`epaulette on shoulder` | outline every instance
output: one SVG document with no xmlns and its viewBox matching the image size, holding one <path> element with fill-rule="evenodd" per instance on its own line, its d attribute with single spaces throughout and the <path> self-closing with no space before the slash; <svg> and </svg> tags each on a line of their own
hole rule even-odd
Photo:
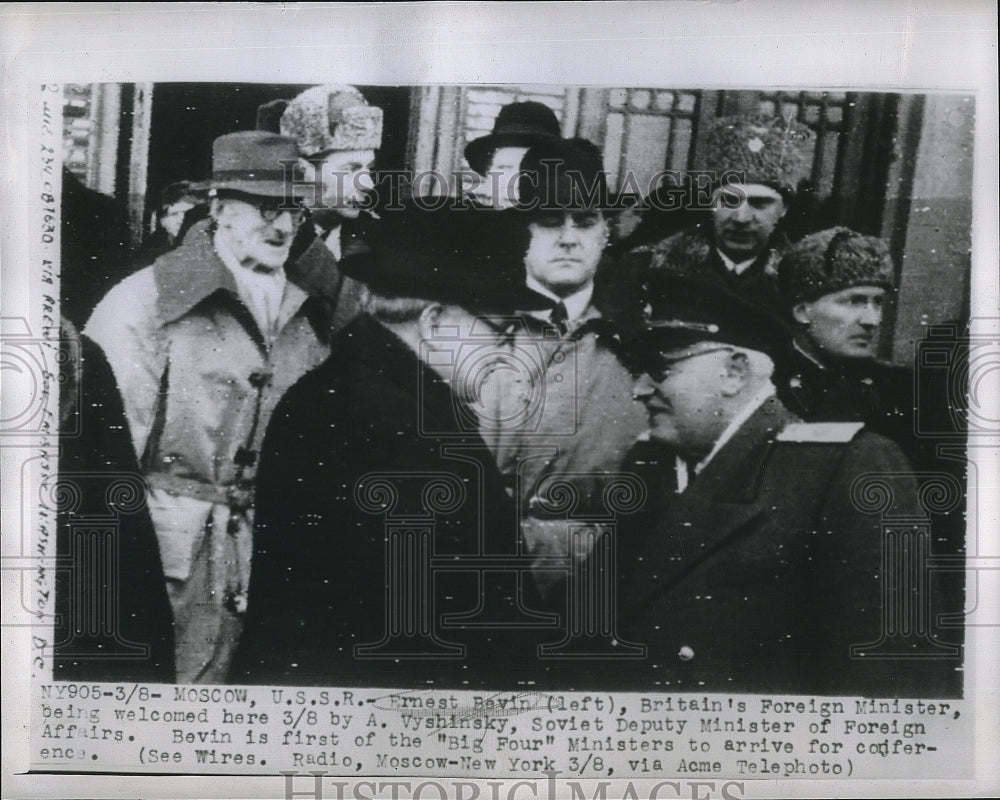
<svg viewBox="0 0 1000 800">
<path fill-rule="evenodd" d="M 851 441 L 864 427 L 864 422 L 816 422 L 814 423 L 795 423 L 787 425 L 777 436 L 775 441 L 784 442 L 807 443 L 845 443 Z"/>
</svg>

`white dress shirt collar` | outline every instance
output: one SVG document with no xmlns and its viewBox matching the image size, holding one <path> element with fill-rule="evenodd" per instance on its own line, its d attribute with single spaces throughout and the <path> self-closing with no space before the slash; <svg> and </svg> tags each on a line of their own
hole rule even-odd
<svg viewBox="0 0 1000 800">
<path fill-rule="evenodd" d="M 529 275 L 526 280 L 526 285 L 534 291 L 556 302 L 562 302 L 567 309 L 567 319 L 571 321 L 577 319 L 583 315 L 589 306 L 593 293 L 593 282 L 590 282 L 580 290 L 564 298 L 560 298 Z M 551 311 L 543 311 L 534 316 L 548 321 Z"/>
<path fill-rule="evenodd" d="M 743 261 L 737 263 L 722 251 L 717 248 L 717 252 L 722 260 L 726 270 L 739 276 L 750 267 L 755 261 L 757 257 L 755 256 Z"/>
<path fill-rule="evenodd" d="M 324 237 L 324 242 L 336 260 L 340 261 L 342 257 L 342 251 L 341 234 L 342 226 L 339 225 L 328 232 L 316 226 L 317 236 Z"/>
</svg>

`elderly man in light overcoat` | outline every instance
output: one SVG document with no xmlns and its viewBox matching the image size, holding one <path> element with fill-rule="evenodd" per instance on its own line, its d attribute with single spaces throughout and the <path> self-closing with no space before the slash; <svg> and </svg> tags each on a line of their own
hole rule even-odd
<svg viewBox="0 0 1000 800">
<path fill-rule="evenodd" d="M 135 448 L 150 488 L 149 501 L 176 623 L 177 675 L 179 682 L 222 681 L 241 630 L 249 577 L 257 452 L 271 413 L 284 392 L 328 354 L 328 316 L 323 301 L 287 278 L 283 268 L 302 212 L 287 195 L 286 167 L 299 157 L 294 140 L 270 133 L 257 131 L 227 134 L 214 141 L 211 218 L 191 229 L 180 246 L 113 288 L 94 311 L 85 332 L 103 348 L 120 387 Z"/>
</svg>

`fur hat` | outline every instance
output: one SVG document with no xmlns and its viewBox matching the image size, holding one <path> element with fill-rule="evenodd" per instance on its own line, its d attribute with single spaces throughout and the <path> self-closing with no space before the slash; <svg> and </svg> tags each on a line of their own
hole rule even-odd
<svg viewBox="0 0 1000 800">
<path fill-rule="evenodd" d="M 276 99 L 258 106 L 256 114 L 256 122 L 255 129 L 275 133 L 280 133 L 280 120 L 290 101 L 286 99 Z"/>
<path fill-rule="evenodd" d="M 716 119 L 707 138 L 704 156 L 705 167 L 719 174 L 729 171 L 743 173 L 742 183 L 754 183 L 770 186 L 784 193 L 794 193 L 799 182 L 810 175 L 815 135 L 809 128 L 793 120 L 779 117 L 767 118 L 750 118 L 737 116 Z"/>
<path fill-rule="evenodd" d="M 352 86 L 331 84 L 313 87 L 300 94 L 290 102 L 281 117 L 280 124 L 281 133 L 297 141 L 301 155 L 306 158 L 337 150 L 372 150 L 381 146 L 383 114 L 380 108 L 369 106 L 362 94 Z"/>
<path fill-rule="evenodd" d="M 294 140 L 275 134 L 262 131 L 241 131 L 220 136 L 213 143 L 212 177 L 211 184 L 213 189 L 236 191 L 261 197 L 285 198 L 300 192 L 287 179 L 291 177 L 289 167 L 298 161 L 298 152 Z"/>
<path fill-rule="evenodd" d="M 502 147 L 530 147 L 537 142 L 562 138 L 560 124 L 553 110 L 545 104 L 534 101 L 526 101 L 509 104 L 501 108 L 495 120 L 492 133 L 469 142 L 465 148 L 464 155 L 471 168 L 481 175 L 486 175 L 493 152 Z"/>
<path fill-rule="evenodd" d="M 878 286 L 890 291 L 894 288 L 894 267 L 886 242 L 878 237 L 866 236 L 844 227 L 836 227 L 806 236 L 786 253 L 779 264 L 778 279 L 782 295 L 788 305 L 815 300 L 825 295 L 856 286 Z"/>
</svg>

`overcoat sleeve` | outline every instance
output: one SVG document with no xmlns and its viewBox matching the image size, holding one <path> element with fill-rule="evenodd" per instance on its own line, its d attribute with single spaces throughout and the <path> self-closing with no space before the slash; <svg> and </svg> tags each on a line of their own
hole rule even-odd
<svg viewBox="0 0 1000 800">
<path fill-rule="evenodd" d="M 166 346 L 156 311 L 156 286 L 152 268 L 146 268 L 113 287 L 95 308 L 84 331 L 104 352 L 119 386 L 137 458 L 141 459 L 153 426 L 167 358 Z"/>
</svg>

